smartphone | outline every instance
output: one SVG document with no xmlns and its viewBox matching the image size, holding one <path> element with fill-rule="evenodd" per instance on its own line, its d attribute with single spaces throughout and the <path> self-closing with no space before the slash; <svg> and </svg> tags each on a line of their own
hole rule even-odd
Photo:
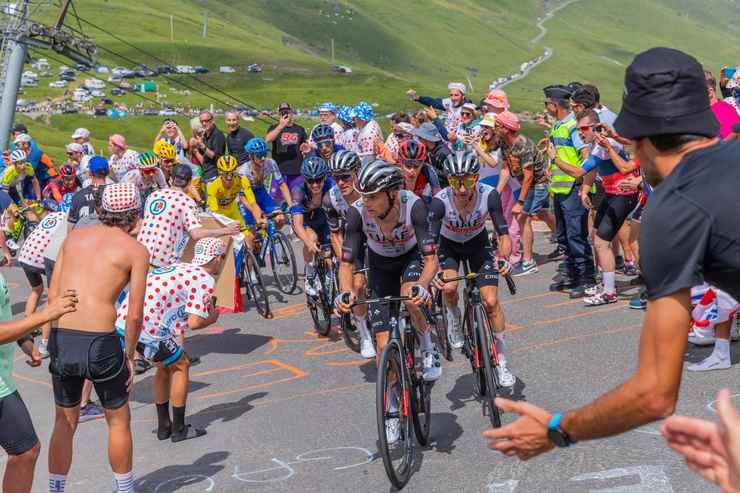
<svg viewBox="0 0 740 493">
<path fill-rule="evenodd" d="M 736 67 L 728 67 L 724 69 L 724 76 L 728 79 L 732 78 L 734 75 L 737 69 Z"/>
</svg>

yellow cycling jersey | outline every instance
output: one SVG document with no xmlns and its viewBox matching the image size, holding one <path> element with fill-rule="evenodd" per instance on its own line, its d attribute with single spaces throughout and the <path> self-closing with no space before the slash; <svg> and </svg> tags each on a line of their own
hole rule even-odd
<svg viewBox="0 0 740 493">
<path fill-rule="evenodd" d="M 252 204 L 256 203 L 255 197 L 249 179 L 236 174 L 231 181 L 231 186 L 227 187 L 222 177 L 218 177 L 213 181 L 207 184 L 207 200 L 209 209 L 215 212 L 232 207 L 232 205 L 238 205 L 237 199 L 240 193 L 246 198 L 247 203 Z"/>
</svg>

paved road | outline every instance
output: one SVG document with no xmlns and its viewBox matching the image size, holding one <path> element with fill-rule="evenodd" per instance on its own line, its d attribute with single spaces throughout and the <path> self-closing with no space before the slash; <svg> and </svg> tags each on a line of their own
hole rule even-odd
<svg viewBox="0 0 740 493">
<path fill-rule="evenodd" d="M 138 378 L 132 403 L 137 491 L 165 493 L 272 491 L 335 492 L 381 492 L 390 490 L 380 459 L 376 459 L 376 429 L 374 407 L 375 366 L 347 350 L 342 342 L 315 337 L 301 297 L 274 298 L 276 319 L 265 322 L 252 313 L 223 316 L 218 325 L 188 339 L 188 348 L 203 359 L 194 369 L 188 411 L 190 422 L 209 431 L 207 437 L 174 445 L 157 441 L 153 433 L 155 413 L 151 391 L 151 373 Z M 462 356 L 457 355 L 433 390 L 432 444 L 420 453 L 418 467 L 405 491 L 413 492 L 567 492 L 656 493 L 714 491 L 692 474 L 665 446 L 654 425 L 613 439 L 587 443 L 524 463 L 488 450 L 480 436 L 487 423 L 471 393 L 471 380 Z M 520 292 L 514 297 L 504 295 L 513 368 L 519 378 L 513 394 L 553 410 L 570 409 L 585 403 L 624 379 L 633 369 L 642 313 L 629 310 L 623 303 L 589 309 L 561 294 L 546 292 L 554 265 L 544 265 L 538 274 L 519 279 Z M 105 453 L 105 423 L 100 421 L 81 424 L 76 439 L 76 456 L 68 482 L 68 492 L 111 492 L 111 476 Z M 52 398 L 47 370 L 27 368 L 19 358 L 15 366 L 21 392 L 30 409 L 44 448 L 37 470 L 36 491 L 45 491 L 47 447 L 52 420 Z M 713 415 L 708 406 L 720 386 L 738 389 L 737 370 L 685 377 L 678 411 L 707 418 Z M 26 291 L 20 270 L 2 269 L 10 281 L 15 307 L 21 311 Z M 544 254 L 552 247 L 540 236 L 536 250 Z M 706 349 L 686 355 L 693 361 L 710 351 Z"/>
</svg>

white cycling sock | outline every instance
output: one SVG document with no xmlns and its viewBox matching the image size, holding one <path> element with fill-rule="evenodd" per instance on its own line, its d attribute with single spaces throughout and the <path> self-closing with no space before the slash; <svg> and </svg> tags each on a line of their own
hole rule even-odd
<svg viewBox="0 0 740 493">
<path fill-rule="evenodd" d="M 450 314 L 458 322 L 461 318 L 461 312 L 458 306 L 454 306 L 456 307 L 447 307 Z"/>
<path fill-rule="evenodd" d="M 367 325 L 367 316 L 360 317 L 355 315 L 353 315 L 354 320 L 362 338 L 365 339 L 370 339 L 371 335 Z"/>
<path fill-rule="evenodd" d="M 604 291 L 611 294 L 616 293 L 615 282 L 615 272 L 603 272 Z"/>
<path fill-rule="evenodd" d="M 134 472 L 130 471 L 124 474 L 120 474 L 114 473 L 114 478 L 116 485 L 117 489 L 117 493 L 134 493 L 134 482 L 133 473 Z"/>
<path fill-rule="evenodd" d="M 388 398 L 388 412 L 394 412 L 398 411 L 399 398 L 398 397 L 398 383 L 392 385 L 390 390 L 390 394 Z"/>
<path fill-rule="evenodd" d="M 430 332 L 425 332 L 421 334 L 421 349 L 424 351 L 432 351 L 433 349 L 433 345 Z"/>
<path fill-rule="evenodd" d="M 730 360 L 730 340 L 726 339 L 717 338 L 715 341 L 715 345 L 711 356 L 717 357 L 718 359 L 725 360 Z"/>
<path fill-rule="evenodd" d="M 49 493 L 64 493 L 65 489 L 66 481 L 66 475 L 64 475 L 49 473 Z"/>
<path fill-rule="evenodd" d="M 499 363 L 502 367 L 507 365 L 506 348 L 506 344 L 503 335 L 495 334 L 494 336 Z"/>
<path fill-rule="evenodd" d="M 315 269 L 314 264 L 310 262 L 305 265 L 305 270 L 304 270 L 306 278 L 310 279 L 314 277 L 315 275 Z"/>
</svg>

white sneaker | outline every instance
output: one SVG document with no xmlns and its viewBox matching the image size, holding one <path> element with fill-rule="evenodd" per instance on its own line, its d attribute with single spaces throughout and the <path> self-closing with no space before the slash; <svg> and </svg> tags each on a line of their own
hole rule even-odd
<svg viewBox="0 0 740 493">
<path fill-rule="evenodd" d="M 502 364 L 498 366 L 498 373 L 499 381 L 500 385 L 504 387 L 509 388 L 514 386 L 516 382 L 516 378 L 510 370 L 509 371 L 508 365 Z"/>
<path fill-rule="evenodd" d="M 442 372 L 439 352 L 435 346 L 431 351 L 423 351 L 423 380 L 428 382 L 435 381 L 440 378 Z"/>
<path fill-rule="evenodd" d="M 594 296 L 601 293 L 604 289 L 603 285 L 602 283 L 598 283 L 595 285 L 585 289 L 584 293 L 586 297 L 589 297 Z"/>
<path fill-rule="evenodd" d="M 455 349 L 459 349 L 462 348 L 464 343 L 461 331 L 461 323 L 460 319 L 456 318 L 452 313 L 448 311 L 447 314 L 447 334 L 450 346 Z"/>
<path fill-rule="evenodd" d="M 689 333 L 688 340 L 691 344 L 698 346 L 707 346 L 715 344 L 715 338 L 712 336 L 701 335 L 694 331 Z"/>
<path fill-rule="evenodd" d="M 311 279 L 307 277 L 304 282 L 304 291 L 307 295 L 312 297 L 316 297 L 318 293 L 317 289 L 315 287 L 314 283 Z"/>
<path fill-rule="evenodd" d="M 371 359 L 376 357 L 376 352 L 375 348 L 373 344 L 372 338 L 361 338 L 361 356 L 366 359 Z"/>
<path fill-rule="evenodd" d="M 393 444 L 399 441 L 400 437 L 400 418 L 390 418 L 385 421 L 386 432 L 386 436 L 388 444 Z"/>
<path fill-rule="evenodd" d="M 41 339 L 38 345 L 38 350 L 42 359 L 48 358 L 50 356 L 48 350 L 48 340 Z"/>
<path fill-rule="evenodd" d="M 687 366 L 687 371 L 698 372 L 727 369 L 731 368 L 731 362 L 729 358 L 724 359 L 713 355 L 710 355 L 709 357 L 702 361 L 698 363 Z"/>
</svg>

